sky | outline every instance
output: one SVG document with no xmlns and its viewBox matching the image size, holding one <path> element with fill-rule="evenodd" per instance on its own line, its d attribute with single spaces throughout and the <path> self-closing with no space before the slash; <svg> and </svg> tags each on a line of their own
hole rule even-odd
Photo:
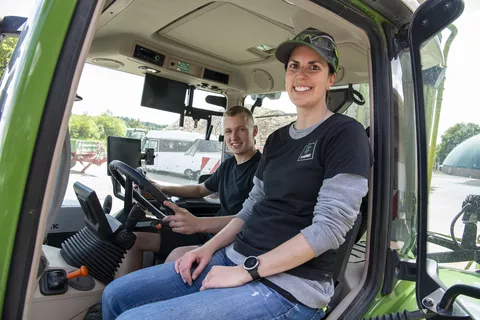
<svg viewBox="0 0 480 320">
<path fill-rule="evenodd" d="M 439 129 L 439 138 L 446 129 L 459 122 L 472 122 L 480 124 L 480 104 L 477 97 L 477 93 L 480 89 L 478 78 L 480 74 L 480 65 L 477 58 L 480 53 L 480 43 L 478 39 L 478 30 L 480 30 L 480 0 L 466 0 L 465 12 L 455 23 L 459 32 L 451 47 L 448 59 L 447 77 Z M 91 115 L 103 113 L 108 109 L 113 110 L 116 115 L 126 116 L 163 124 L 169 124 L 179 119 L 178 115 L 143 107 L 139 108 L 142 94 L 143 78 L 94 66 L 87 64 L 84 69 L 77 92 L 84 100 L 74 104 L 73 113 L 80 114 L 86 113 Z M 29 16 L 38 0 L 0 0 L 3 15 L 12 15 Z M 267 99 L 264 103 L 265 107 L 273 106 L 287 112 L 294 112 L 294 108 L 286 95 L 277 101 L 271 101 Z M 195 106 L 205 106 L 204 95 L 198 93 L 194 102 Z"/>
</svg>

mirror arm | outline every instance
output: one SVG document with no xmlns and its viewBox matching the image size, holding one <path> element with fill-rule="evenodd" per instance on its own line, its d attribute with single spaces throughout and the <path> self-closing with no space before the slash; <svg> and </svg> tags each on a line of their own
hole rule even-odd
<svg viewBox="0 0 480 320">
<path fill-rule="evenodd" d="M 251 112 L 253 113 L 255 108 L 257 107 L 261 107 L 262 106 L 263 98 L 259 97 L 255 99 L 255 101 L 251 108 Z"/>
<path fill-rule="evenodd" d="M 456 284 L 447 289 L 441 300 L 438 305 L 438 308 L 442 309 L 448 312 L 453 312 L 453 306 L 456 298 L 460 295 L 465 295 L 473 298 L 480 299 L 480 288 L 463 284 Z"/>
<path fill-rule="evenodd" d="M 212 118 L 210 115 L 207 120 L 206 131 L 205 136 L 205 140 L 210 140 L 210 137 L 213 130 L 212 119 Z"/>
<path fill-rule="evenodd" d="M 2 18 L 4 19 L 0 19 L 0 42 L 6 38 L 9 37 L 18 37 L 22 30 L 23 30 L 22 26 L 24 26 L 28 18 L 16 16 L 6 16 Z"/>
</svg>

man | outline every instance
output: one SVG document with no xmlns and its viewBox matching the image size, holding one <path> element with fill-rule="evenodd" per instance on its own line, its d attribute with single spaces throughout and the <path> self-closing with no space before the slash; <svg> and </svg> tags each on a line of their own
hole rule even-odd
<svg viewBox="0 0 480 320">
<path fill-rule="evenodd" d="M 217 192 L 220 200 L 221 208 L 215 217 L 197 217 L 193 215 L 186 209 L 177 210 L 176 214 L 165 218 L 172 230 L 163 229 L 161 234 L 149 233 L 136 233 L 137 239 L 134 246 L 129 250 L 119 273 L 121 275 L 140 269 L 143 263 L 143 251 L 159 252 L 160 248 L 168 252 L 173 250 L 167 258 L 167 262 L 176 260 L 188 251 L 206 242 L 215 234 L 225 227 L 242 208 L 244 202 L 253 186 L 253 178 L 262 154 L 256 150 L 254 139 L 258 132 L 258 128 L 254 123 L 253 115 L 246 107 L 236 106 L 225 111 L 224 124 L 224 131 L 225 141 L 234 156 L 224 161 L 213 175 L 202 184 L 178 186 L 162 186 L 155 183 L 156 187 L 167 195 L 188 198 L 201 198 Z"/>
</svg>

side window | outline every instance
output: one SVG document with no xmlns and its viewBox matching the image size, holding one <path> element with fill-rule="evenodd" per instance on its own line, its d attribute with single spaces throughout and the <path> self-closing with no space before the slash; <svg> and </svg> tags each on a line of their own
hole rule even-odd
<svg viewBox="0 0 480 320">
<path fill-rule="evenodd" d="M 274 131 L 295 121 L 296 117 L 296 108 L 290 100 L 287 92 L 281 92 L 278 100 L 271 100 L 268 98 L 263 99 L 262 107 L 255 108 L 253 113 L 255 121 L 259 129 L 256 139 L 256 143 L 257 149 L 262 150 L 268 136 Z M 366 129 L 370 124 L 370 113 L 369 90 L 368 84 L 356 84 L 352 87 L 363 95 L 365 102 L 363 105 L 353 103 L 342 113 L 353 118 L 360 122 Z M 244 105 L 249 108 L 255 103 L 251 96 L 247 96 L 244 101 Z"/>
<path fill-rule="evenodd" d="M 171 151 L 170 142 L 166 140 L 160 140 L 159 144 L 159 148 L 158 151 L 161 152 L 167 152 Z"/>
<path fill-rule="evenodd" d="M 360 122 L 367 129 L 370 125 L 370 110 L 369 87 L 369 83 L 364 83 L 362 84 L 357 84 L 353 85 L 353 89 L 360 93 L 364 100 L 364 104 L 358 104 L 354 101 L 343 114 L 353 118 Z"/>
<path fill-rule="evenodd" d="M 296 120 L 296 108 L 290 100 L 287 92 L 281 92 L 280 96 L 278 100 L 271 100 L 268 98 L 263 99 L 262 107 L 255 108 L 253 114 L 255 123 L 258 127 L 258 133 L 256 139 L 256 146 L 258 150 L 262 151 L 265 143 L 269 135 L 276 130 Z M 244 101 L 244 106 L 250 109 L 255 101 L 251 96 L 247 96 Z"/>
<path fill-rule="evenodd" d="M 426 135 L 417 135 L 418 152 L 421 163 L 417 163 L 419 184 L 418 214 L 422 223 L 419 227 L 419 232 L 424 236 L 419 238 L 418 248 L 419 258 L 425 267 L 429 263 L 433 268 L 421 267 L 417 293 L 420 300 L 427 296 L 437 303 L 430 292 L 436 289 L 433 284 L 450 288 L 455 285 L 462 284 L 450 298 L 461 302 L 474 318 L 480 317 L 479 300 L 470 297 L 476 296 L 472 287 L 479 288 L 480 278 L 480 235 L 478 227 L 480 220 L 480 114 L 478 108 L 478 83 L 475 79 L 480 72 L 480 65 L 476 63 L 478 55 L 477 31 L 480 27 L 480 13 L 474 3 L 466 1 L 463 13 L 457 20 L 435 34 L 430 34 L 428 30 L 436 30 L 436 25 L 429 25 L 429 29 L 423 28 L 426 18 L 439 12 L 453 16 L 461 10 L 446 10 L 447 6 L 442 3 L 426 3 L 413 22 L 412 31 L 418 38 L 412 37 L 411 51 L 415 62 L 414 72 L 421 72 L 423 82 L 415 83 L 417 94 L 423 89 L 423 102 L 422 110 L 418 110 L 417 129 Z M 445 293 L 441 303 L 435 306 L 439 310 L 449 310 L 443 303 L 449 299 Z M 440 25 L 444 25 L 448 19 L 442 17 Z"/>
<path fill-rule="evenodd" d="M 221 152 L 221 143 L 217 141 L 213 141 L 209 140 L 210 141 L 205 140 L 201 140 L 199 144 L 198 151 L 196 152 L 213 152 L 213 153 L 217 152 Z"/>
<path fill-rule="evenodd" d="M 146 143 L 146 148 L 152 148 L 155 149 L 153 150 L 158 152 L 159 150 L 158 144 L 158 140 L 148 140 L 147 145 Z"/>
<path fill-rule="evenodd" d="M 180 152 L 186 152 L 193 144 L 192 142 L 180 141 L 178 141 L 177 144 L 177 150 Z"/>
<path fill-rule="evenodd" d="M 415 244 L 417 233 L 416 214 L 417 206 L 416 159 L 417 155 L 416 148 L 417 147 L 415 125 L 416 120 L 414 112 L 413 87 L 413 82 L 410 67 L 410 52 L 403 52 L 398 59 L 393 60 L 391 64 L 392 72 L 394 124 L 394 139 L 393 143 L 394 151 L 394 169 L 396 173 L 394 177 L 393 212 L 391 234 L 391 248 L 398 251 L 401 256 L 407 258 L 414 258 L 416 255 Z"/>
<path fill-rule="evenodd" d="M 430 234 L 430 242 L 427 246 L 427 256 L 437 261 L 441 266 L 460 270 L 473 277 L 452 278 L 447 272 L 440 272 L 440 279 L 448 286 L 461 282 L 470 285 L 478 284 L 480 236 L 477 227 L 480 220 L 480 116 L 477 104 L 471 102 L 476 100 L 477 85 L 475 81 L 468 81 L 465 77 L 465 61 L 475 61 L 477 52 L 472 41 L 480 25 L 477 14 L 469 13 L 466 6 L 466 11 L 454 25 L 446 29 L 429 43 L 439 41 L 444 56 L 448 56 L 447 61 L 432 61 L 433 49 L 428 50 L 428 43 L 421 52 L 423 62 L 430 63 L 424 72 L 425 108 L 427 136 L 431 138 L 428 143 L 429 196 L 428 211 L 428 230 Z M 474 75 L 480 73 L 478 64 L 469 64 L 468 74 Z M 439 69 L 445 69 L 446 77 L 440 80 L 438 74 L 442 74 Z M 442 241 L 446 237 L 448 242 Z"/>
</svg>

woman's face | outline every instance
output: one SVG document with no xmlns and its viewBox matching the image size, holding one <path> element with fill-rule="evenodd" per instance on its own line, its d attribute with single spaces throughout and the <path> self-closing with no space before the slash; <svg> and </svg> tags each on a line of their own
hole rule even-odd
<svg viewBox="0 0 480 320">
<path fill-rule="evenodd" d="M 329 68 L 327 63 L 320 55 L 310 48 L 306 46 L 299 46 L 292 51 L 287 67 L 286 74 L 286 89 L 292 102 L 299 108 L 313 108 L 325 102 L 326 91 L 334 84 L 335 78 L 335 74 L 329 76 Z"/>
</svg>

